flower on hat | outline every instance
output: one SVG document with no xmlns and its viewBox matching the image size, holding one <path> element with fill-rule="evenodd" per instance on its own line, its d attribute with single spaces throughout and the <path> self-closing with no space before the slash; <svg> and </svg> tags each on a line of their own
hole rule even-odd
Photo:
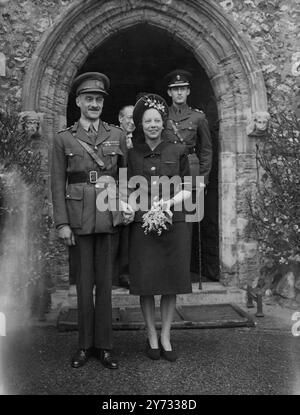
<svg viewBox="0 0 300 415">
<path fill-rule="evenodd" d="M 165 114 L 166 112 L 166 110 L 165 105 L 157 100 L 149 97 L 147 97 L 144 103 L 145 106 L 147 107 L 156 109 L 161 112 Z"/>
</svg>

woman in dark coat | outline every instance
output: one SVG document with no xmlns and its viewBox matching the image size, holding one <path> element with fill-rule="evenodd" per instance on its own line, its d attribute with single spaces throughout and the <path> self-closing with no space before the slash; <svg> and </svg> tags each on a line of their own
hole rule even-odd
<svg viewBox="0 0 300 415">
<path fill-rule="evenodd" d="M 156 94 L 147 94 L 138 100 L 135 106 L 133 116 L 135 124 L 137 128 L 133 148 L 129 150 L 128 157 L 129 188 L 131 192 L 128 202 L 135 211 L 134 221 L 130 226 L 129 260 L 130 276 L 130 294 L 139 295 L 141 307 L 147 330 L 148 339 L 147 344 L 147 355 L 154 360 L 158 359 L 161 355 L 170 361 L 175 361 L 177 357 L 170 343 L 170 330 L 176 304 L 176 294 L 191 293 L 190 269 L 190 232 L 183 208 L 184 202 L 191 196 L 189 178 L 189 167 L 185 146 L 164 141 L 162 137 L 163 130 L 168 113 L 168 108 L 164 99 Z M 145 234 L 144 221 L 143 215 L 155 204 L 162 206 L 165 214 L 171 223 L 167 223 L 167 229 L 163 229 L 160 235 L 153 231 Z M 155 304 L 154 295 L 161 295 L 160 305 L 162 324 L 160 339 L 158 337 L 155 325 Z M 159 184 L 159 179 L 163 176 L 170 178 L 177 177 L 173 185 L 165 188 Z"/>
</svg>

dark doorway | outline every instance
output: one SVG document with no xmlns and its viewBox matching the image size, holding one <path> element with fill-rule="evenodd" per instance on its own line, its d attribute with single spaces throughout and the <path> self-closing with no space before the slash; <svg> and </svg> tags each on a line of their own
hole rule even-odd
<svg viewBox="0 0 300 415">
<path fill-rule="evenodd" d="M 212 135 L 214 151 L 213 166 L 205 200 L 205 216 L 201 224 L 201 270 L 202 280 L 219 280 L 219 244 L 218 221 L 218 115 L 216 101 L 208 76 L 194 56 L 191 50 L 186 48 L 166 31 L 146 24 L 141 24 L 122 31 L 111 37 L 90 54 L 88 58 L 77 74 L 93 71 L 103 72 L 108 75 L 111 81 L 110 96 L 106 98 L 103 113 L 101 118 L 109 123 L 118 124 L 118 111 L 122 106 L 135 103 L 137 94 L 141 92 L 152 92 L 160 94 L 170 103 L 166 93 L 166 86 L 164 78 L 167 73 L 177 68 L 186 69 L 194 75 L 188 103 L 192 107 L 201 109 L 205 112 L 209 122 Z M 79 118 L 79 111 L 75 104 L 74 96 L 70 93 L 67 111 L 67 121 L 69 126 Z M 199 275 L 199 243 L 196 236 L 193 241 L 192 271 Z"/>
</svg>

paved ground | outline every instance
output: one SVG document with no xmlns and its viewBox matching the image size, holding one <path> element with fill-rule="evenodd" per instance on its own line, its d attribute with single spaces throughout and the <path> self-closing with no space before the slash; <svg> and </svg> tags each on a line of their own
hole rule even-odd
<svg viewBox="0 0 300 415">
<path fill-rule="evenodd" d="M 149 360 L 144 354 L 145 340 L 145 330 L 133 331 L 115 331 L 115 350 L 120 362 L 120 369 L 116 371 L 105 369 L 97 360 L 91 360 L 82 369 L 71 369 L 69 362 L 70 357 L 76 348 L 77 332 L 59 333 L 53 325 L 41 323 L 13 330 L 0 339 L 2 343 L 1 353 L 2 357 L 2 394 L 35 394 L 80 395 L 84 394 L 99 395 L 141 395 L 145 394 L 190 395 L 208 395 L 289 394 L 300 394 L 300 337 L 293 336 L 291 330 L 291 316 L 296 310 L 285 310 L 278 306 L 265 305 L 264 309 L 266 316 L 262 319 L 258 319 L 256 328 L 214 329 L 189 329 L 173 331 L 173 344 L 181 356 L 175 364 L 162 360 L 155 362 Z"/>
</svg>

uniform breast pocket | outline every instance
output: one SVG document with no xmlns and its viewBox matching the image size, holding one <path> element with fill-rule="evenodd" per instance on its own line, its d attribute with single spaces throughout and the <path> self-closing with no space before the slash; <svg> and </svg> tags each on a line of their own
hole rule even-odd
<svg viewBox="0 0 300 415">
<path fill-rule="evenodd" d="M 81 228 L 82 226 L 83 201 L 83 194 L 84 190 L 82 185 L 73 185 L 68 186 L 66 193 L 66 203 L 69 221 L 71 228 Z"/>
<path fill-rule="evenodd" d="M 189 124 L 183 128 L 183 134 L 185 138 L 185 142 L 188 144 L 190 144 L 191 141 L 196 140 L 197 130 L 197 126 L 193 124 Z"/>
<path fill-rule="evenodd" d="M 68 167 L 68 171 L 79 171 L 84 170 L 83 165 L 84 154 L 84 150 L 82 149 L 78 149 L 66 148 L 65 151 L 65 155 L 67 159 Z"/>
<path fill-rule="evenodd" d="M 174 176 L 179 174 L 179 164 L 178 160 L 170 159 L 161 159 L 161 165 L 160 174 L 163 175 L 170 176 Z"/>
</svg>

